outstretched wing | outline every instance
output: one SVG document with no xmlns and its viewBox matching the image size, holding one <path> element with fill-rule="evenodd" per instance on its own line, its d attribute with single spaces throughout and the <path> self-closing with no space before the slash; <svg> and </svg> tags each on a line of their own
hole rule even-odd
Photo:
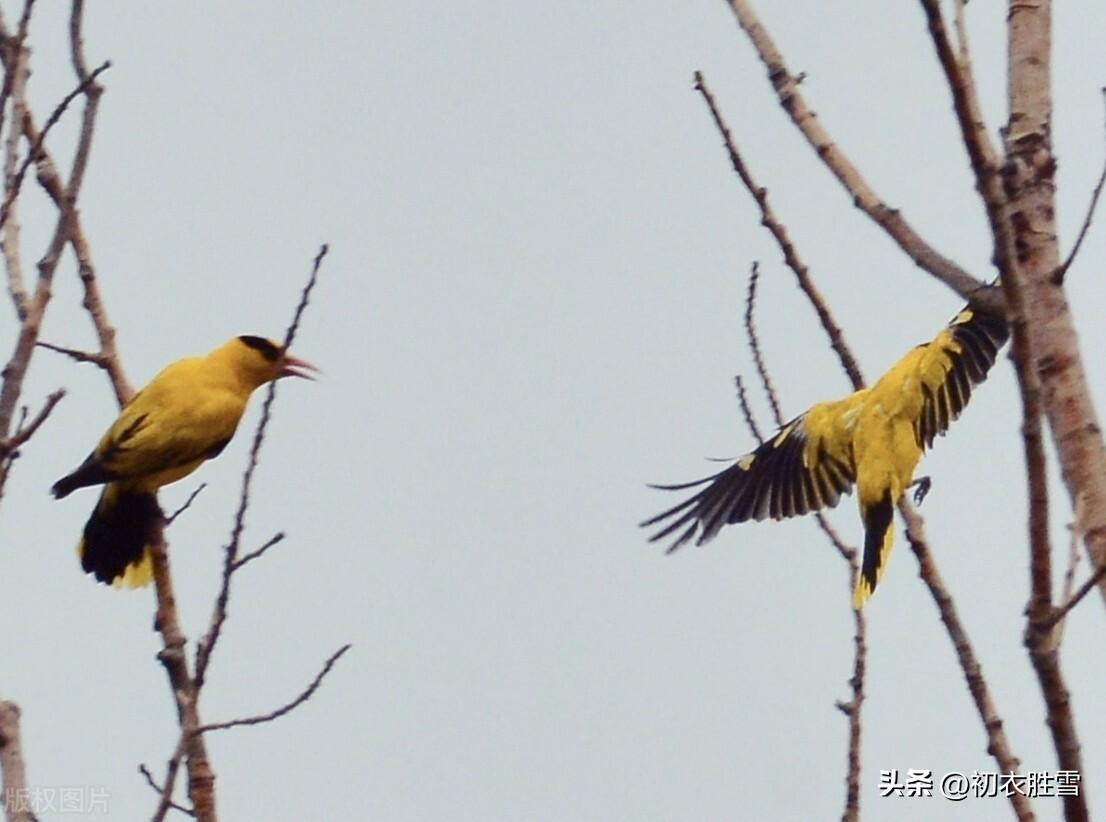
<svg viewBox="0 0 1106 822">
<path fill-rule="evenodd" d="M 819 404 L 783 426 L 773 437 L 720 472 L 697 481 L 675 485 L 653 485 L 663 490 L 682 490 L 705 486 L 691 497 L 642 523 L 646 528 L 663 523 L 663 527 L 649 538 L 652 543 L 677 534 L 667 552 L 674 551 L 698 535 L 696 544 L 702 544 L 713 538 L 724 525 L 750 520 L 781 519 L 836 505 L 842 493 L 848 493 L 855 479 L 851 442 L 853 412 L 864 392 L 859 392 L 841 401 Z"/>
<path fill-rule="evenodd" d="M 936 435 L 943 434 L 967 404 L 973 387 L 982 382 L 995 362 L 999 350 L 1008 338 L 1009 331 L 1003 319 L 973 309 L 969 306 L 964 308 L 927 347 L 920 367 L 923 398 L 921 411 L 915 421 L 915 437 L 920 446 L 930 448 Z"/>
</svg>

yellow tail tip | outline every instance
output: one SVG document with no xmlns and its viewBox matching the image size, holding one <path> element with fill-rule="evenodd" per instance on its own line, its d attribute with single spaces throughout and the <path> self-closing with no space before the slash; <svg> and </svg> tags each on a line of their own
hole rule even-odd
<svg viewBox="0 0 1106 822">
<path fill-rule="evenodd" d="M 152 560 L 149 549 L 145 549 L 139 560 L 127 566 L 122 574 L 114 579 L 111 584 L 115 589 L 127 589 L 134 590 L 148 586 L 153 578 L 153 569 Z"/>
<path fill-rule="evenodd" d="M 865 603 L 872 595 L 874 590 L 869 584 L 867 579 L 862 575 L 858 575 L 858 579 L 854 589 L 852 603 L 853 609 L 858 611 L 862 609 Z"/>
</svg>

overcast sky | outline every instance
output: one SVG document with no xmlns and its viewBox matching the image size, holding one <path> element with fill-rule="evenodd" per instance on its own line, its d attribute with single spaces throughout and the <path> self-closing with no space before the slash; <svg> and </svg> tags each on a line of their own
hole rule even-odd
<svg viewBox="0 0 1106 822">
<path fill-rule="evenodd" d="M 173 358 L 206 351 L 235 334 L 281 335 L 320 243 L 332 245 L 295 349 L 326 372 L 319 383 L 282 383 L 249 517 L 248 548 L 283 530 L 289 539 L 237 576 L 230 616 L 201 704 L 207 722 L 266 711 L 295 696 L 341 643 L 354 644 L 309 704 L 277 723 L 208 737 L 224 819 L 536 820 L 831 819 L 843 809 L 847 722 L 833 705 L 850 694 L 852 624 L 847 568 L 809 520 L 731 526 L 708 547 L 666 556 L 635 525 L 678 499 L 645 484 L 693 479 L 754 445 L 734 403 L 733 376 L 752 372 L 740 325 L 747 267 L 762 262 L 759 329 L 787 415 L 847 392 L 847 381 L 725 156 L 691 76 L 701 69 L 871 379 L 957 312 L 960 300 L 920 271 L 856 210 L 789 123 L 725 2 L 471 3 L 90 3 L 85 20 L 89 62 L 111 61 L 81 213 L 128 376 L 140 385 Z M 19 460 L 0 512 L 0 566 L 8 631 L 0 694 L 21 704 L 29 779 L 42 786 L 97 786 L 110 794 L 110 819 L 148 818 L 156 798 L 136 771 L 144 761 L 160 776 L 176 741 L 176 718 L 152 629 L 153 593 L 112 591 L 82 574 L 72 550 L 96 493 L 51 500 L 46 489 L 83 458 L 116 413 L 105 377 L 45 351 L 35 356 L 26 401 L 64 385 L 70 393 Z M 882 195 L 944 253 L 986 278 L 991 245 L 919 5 L 860 0 L 845 4 L 759 2 L 759 10 L 826 126 Z M 974 643 L 1022 770 L 1056 770 L 1038 689 L 1021 642 L 1028 579 L 1019 411 L 1006 357 L 922 466 L 935 485 L 922 508 L 933 550 Z M 949 642 L 897 524 L 898 548 L 870 606 L 861 811 L 868 820 L 1008 819 L 1007 801 L 879 798 L 879 770 L 996 771 Z M 1055 115 L 1061 240 L 1069 248 L 1105 153 L 1100 89 L 1106 76 L 1106 7 L 1056 9 Z M 162 494 L 164 507 L 176 508 L 202 480 L 209 487 L 169 534 L 183 624 L 190 639 L 206 628 L 257 406 L 223 456 Z M 1091 598 L 1070 616 L 1063 656 L 1088 775 L 1106 770 L 1102 600 Z M 1068 279 L 1096 396 L 1105 396 L 1102 260 L 1106 231 L 1096 225 Z M 31 98 L 41 118 L 73 87 L 60 2 L 36 7 Z M 972 3 L 969 19 L 986 113 L 993 132 L 1005 118 L 1004 8 Z M 71 260 L 65 264 L 43 334 L 53 344 L 93 346 Z M 38 257 L 54 215 L 30 207 L 21 214 L 29 264 Z M 1052 526 L 1059 566 L 1066 561 L 1067 496 L 1056 493 Z M 852 544 L 863 538 L 852 496 L 831 517 Z M 1058 818 L 1058 802 L 1041 800 L 1040 818 Z M 1104 807 L 1102 783 L 1090 787 L 1092 809 Z M 64 124 L 55 150 L 68 157 Z"/>
</svg>

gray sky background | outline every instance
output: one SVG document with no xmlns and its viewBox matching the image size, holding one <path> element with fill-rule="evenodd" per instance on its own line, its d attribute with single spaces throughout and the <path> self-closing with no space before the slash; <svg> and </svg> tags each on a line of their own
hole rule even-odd
<svg viewBox="0 0 1106 822">
<path fill-rule="evenodd" d="M 318 384 L 282 384 L 249 518 L 248 547 L 283 529 L 289 539 L 239 575 L 202 708 L 208 722 L 266 711 L 297 694 L 341 643 L 355 644 L 311 702 L 278 723 L 208 738 L 225 819 L 547 820 L 836 819 L 843 805 L 847 723 L 833 703 L 848 696 L 852 631 L 846 568 L 809 520 L 728 528 L 708 547 L 665 557 L 635 525 L 678 499 L 644 485 L 693 479 L 752 446 L 733 397 L 732 376 L 752 373 L 741 326 L 746 273 L 753 259 L 763 266 L 758 325 L 787 414 L 847 391 L 846 380 L 726 159 L 691 75 L 701 68 L 871 378 L 953 316 L 961 301 L 914 267 L 855 209 L 787 121 L 725 3 L 583 3 L 88 4 L 88 60 L 112 59 L 81 211 L 128 375 L 138 385 L 175 357 L 206 351 L 235 333 L 281 334 L 321 241 L 332 246 L 295 350 L 326 370 Z M 106 379 L 92 368 L 36 354 L 27 402 L 63 384 L 70 393 L 19 461 L 0 514 L 7 645 L 2 694 L 22 704 L 29 775 L 37 785 L 106 787 L 114 820 L 147 817 L 155 798 L 135 770 L 144 761 L 160 775 L 176 739 L 176 720 L 152 630 L 152 594 L 110 591 L 81 574 L 72 549 L 96 494 L 51 501 L 48 485 L 80 461 L 116 413 Z M 758 4 L 813 107 L 877 190 L 945 254 L 987 277 L 990 242 L 919 6 L 866 2 Z M 1020 642 L 1028 584 L 1019 410 L 1006 358 L 921 467 L 935 482 L 922 510 L 934 551 L 973 640 L 1023 770 L 1055 770 L 1036 682 Z M 996 770 L 949 644 L 902 537 L 871 606 L 861 803 L 865 819 L 1009 819 L 1006 800 L 880 799 L 879 769 Z M 1062 241 L 1069 248 L 1103 158 L 1104 6 L 1056 9 L 1055 85 Z M 202 480 L 210 486 L 170 534 L 184 630 L 193 639 L 206 627 L 256 409 L 220 459 L 162 494 L 172 509 Z M 1093 598 L 1071 616 L 1063 650 L 1088 777 L 1106 768 L 1102 601 Z M 1097 396 L 1102 397 L 1103 229 L 1096 225 L 1068 282 Z M 34 18 L 32 99 L 42 117 L 71 86 L 61 4 L 41 3 Z M 1005 119 L 1004 8 L 973 2 L 969 20 L 987 116 L 994 129 Z M 71 260 L 59 275 L 44 338 L 60 345 L 92 345 Z M 30 256 L 53 227 L 52 213 L 27 207 L 21 215 Z M 1057 493 L 1052 516 L 1058 565 L 1066 560 L 1067 497 Z M 831 518 L 854 544 L 862 534 L 851 496 Z M 1103 809 L 1102 782 L 1089 786 L 1092 809 Z M 1041 818 L 1058 818 L 1058 803 L 1041 801 Z"/>
</svg>

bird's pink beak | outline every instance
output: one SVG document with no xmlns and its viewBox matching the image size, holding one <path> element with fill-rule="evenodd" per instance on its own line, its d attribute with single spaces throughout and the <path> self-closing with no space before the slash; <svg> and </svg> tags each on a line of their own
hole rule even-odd
<svg viewBox="0 0 1106 822">
<path fill-rule="evenodd" d="M 283 364 L 279 377 L 284 377 L 291 376 L 313 380 L 316 378 L 309 372 L 320 373 L 320 369 L 307 361 L 288 355 L 283 358 Z"/>
</svg>

